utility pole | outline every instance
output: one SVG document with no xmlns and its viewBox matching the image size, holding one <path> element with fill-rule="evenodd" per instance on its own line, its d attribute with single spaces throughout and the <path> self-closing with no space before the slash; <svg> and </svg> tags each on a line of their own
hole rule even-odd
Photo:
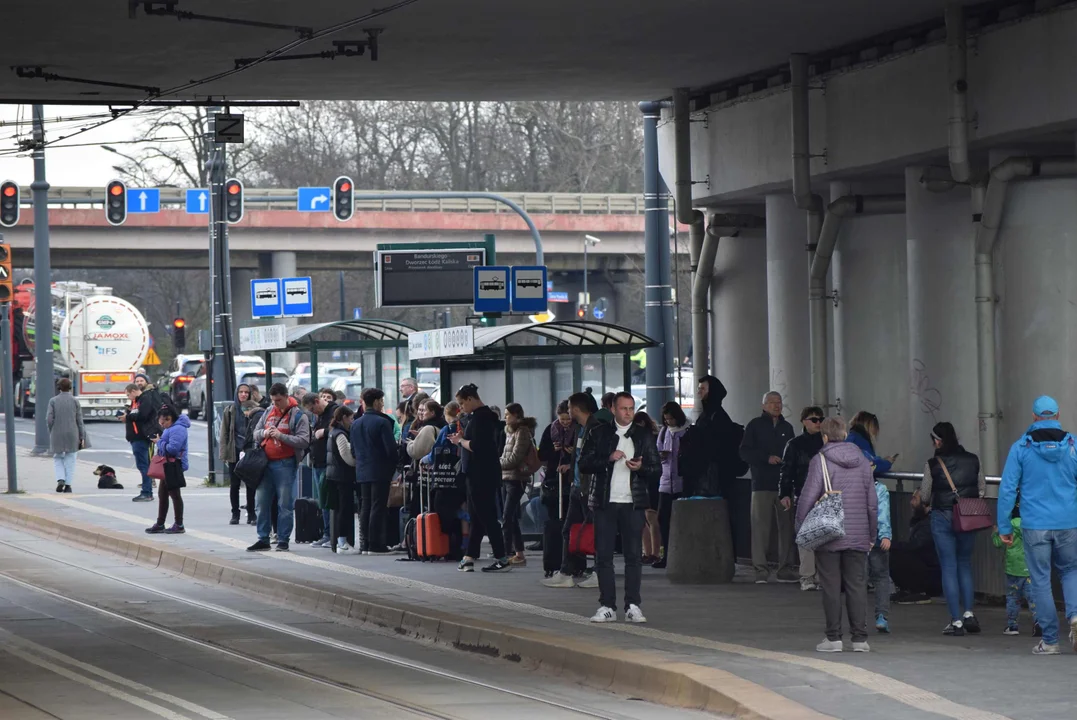
<svg viewBox="0 0 1077 720">
<path fill-rule="evenodd" d="M 31 185 L 33 204 L 34 236 L 35 339 L 36 404 L 35 419 L 35 445 L 31 453 L 36 456 L 49 454 L 50 445 L 46 409 L 55 392 L 53 353 L 53 333 L 48 198 L 49 185 L 46 179 L 45 155 L 44 114 L 43 105 L 33 105 L 33 151 L 34 179 Z"/>
<path fill-rule="evenodd" d="M 8 493 L 18 493 L 15 443 L 12 335 L 10 317 L 10 304 L 12 299 L 10 271 L 6 275 L 6 298 L 0 305 L 0 393 L 2 393 L 2 408 L 5 418 L 4 427 L 6 450 L 8 485 Z M 9 248 L 5 248 L 5 263 L 10 261 Z M 4 237 L 0 234 L 0 245 Z M 5 266 L 5 270 L 9 270 L 9 266 Z"/>
</svg>

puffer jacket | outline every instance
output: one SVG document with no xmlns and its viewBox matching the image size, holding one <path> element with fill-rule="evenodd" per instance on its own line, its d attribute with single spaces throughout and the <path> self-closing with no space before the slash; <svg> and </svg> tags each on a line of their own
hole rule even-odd
<svg viewBox="0 0 1077 720">
<path fill-rule="evenodd" d="M 513 427 L 506 427 L 505 444 L 500 460 L 503 481 L 510 482 L 529 482 L 533 474 L 526 468 L 526 459 L 531 450 L 535 445 L 535 432 L 537 425 L 536 419 L 530 417 L 526 417 Z"/>
<path fill-rule="evenodd" d="M 157 454 L 172 458 L 180 459 L 182 469 L 186 472 L 189 468 L 188 461 L 188 432 L 191 426 L 189 419 L 186 415 L 180 415 L 173 425 L 163 431 L 158 440 L 156 448 Z"/>
<path fill-rule="evenodd" d="M 811 462 L 806 480 L 797 508 L 796 524 L 798 529 L 811 509 L 824 493 L 823 473 L 821 464 L 825 458 L 833 491 L 841 492 L 844 511 L 845 536 L 820 547 L 819 551 L 859 550 L 867 553 L 878 536 L 878 500 L 871 465 L 857 446 L 848 442 L 828 443 Z"/>
</svg>

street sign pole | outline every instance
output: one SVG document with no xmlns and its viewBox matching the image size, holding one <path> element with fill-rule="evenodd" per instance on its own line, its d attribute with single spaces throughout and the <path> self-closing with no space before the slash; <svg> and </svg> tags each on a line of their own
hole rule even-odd
<svg viewBox="0 0 1077 720">
<path fill-rule="evenodd" d="M 36 456 L 48 454 L 50 449 L 50 441 L 45 410 L 55 391 L 52 330 L 53 326 L 52 309 L 48 200 L 49 184 L 46 179 L 44 120 L 43 105 L 33 105 L 33 151 L 34 179 L 31 186 L 33 199 L 34 245 L 35 329 L 36 382 L 35 443 L 32 454 Z"/>
<path fill-rule="evenodd" d="M 0 308 L 0 357 L 1 368 L 0 372 L 0 390 L 3 404 L 8 483 L 8 493 L 18 493 L 15 436 L 14 411 L 14 401 L 11 330 L 10 315 L 10 303 L 4 303 Z M 47 414 L 39 407 L 39 416 Z"/>
</svg>

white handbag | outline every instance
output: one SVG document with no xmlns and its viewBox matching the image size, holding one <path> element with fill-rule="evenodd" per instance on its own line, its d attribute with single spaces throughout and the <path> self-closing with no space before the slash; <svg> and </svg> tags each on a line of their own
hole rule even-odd
<svg viewBox="0 0 1077 720">
<path fill-rule="evenodd" d="M 824 493 L 808 513 L 796 536 L 797 545 L 807 550 L 813 550 L 845 536 L 843 502 L 841 492 L 833 490 L 825 457 L 820 452 L 819 456 L 823 475 Z"/>
</svg>

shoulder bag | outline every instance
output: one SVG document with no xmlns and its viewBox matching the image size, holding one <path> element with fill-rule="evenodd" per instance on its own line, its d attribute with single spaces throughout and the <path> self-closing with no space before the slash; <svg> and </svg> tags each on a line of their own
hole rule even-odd
<svg viewBox="0 0 1077 720">
<path fill-rule="evenodd" d="M 941 458 L 936 458 L 956 498 L 952 511 L 952 525 L 953 531 L 962 533 L 982 530 L 993 527 L 995 521 L 995 517 L 985 499 L 981 498 L 965 498 L 958 496 L 956 487 L 945 463 Z"/>
<path fill-rule="evenodd" d="M 796 536 L 797 545 L 807 550 L 815 550 L 833 541 L 845 537 L 843 502 L 841 492 L 832 489 L 827 463 L 824 454 L 819 454 L 823 477 L 824 493 L 808 513 Z"/>
</svg>

